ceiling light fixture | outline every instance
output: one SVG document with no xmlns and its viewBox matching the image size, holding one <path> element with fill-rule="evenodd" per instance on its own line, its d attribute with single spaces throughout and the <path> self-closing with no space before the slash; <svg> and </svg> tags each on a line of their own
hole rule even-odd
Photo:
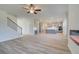
<svg viewBox="0 0 79 59">
<path fill-rule="evenodd" d="M 26 13 L 31 13 L 35 14 L 39 13 L 37 12 L 42 10 L 41 9 L 36 7 L 34 4 L 30 4 L 24 7 L 24 9 L 28 12 Z"/>
</svg>

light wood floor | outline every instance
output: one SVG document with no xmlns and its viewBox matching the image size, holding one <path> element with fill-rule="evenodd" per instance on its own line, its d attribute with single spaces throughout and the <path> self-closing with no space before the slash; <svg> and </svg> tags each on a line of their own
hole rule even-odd
<svg viewBox="0 0 79 59">
<path fill-rule="evenodd" d="M 60 41 L 60 38 L 58 39 L 55 38 L 59 38 L 52 35 L 45 34 L 41 34 L 37 35 L 26 35 L 20 38 L 18 38 L 16 39 L 3 42 L 0 43 L 0 53 L 3 54 L 64 54 L 69 53 L 67 54 L 71 53 L 68 47 L 66 42 L 61 39 Z"/>
</svg>

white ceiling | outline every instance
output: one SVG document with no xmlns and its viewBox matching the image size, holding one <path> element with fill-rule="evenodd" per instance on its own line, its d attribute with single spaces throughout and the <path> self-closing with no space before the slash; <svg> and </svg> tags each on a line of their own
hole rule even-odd
<svg viewBox="0 0 79 59">
<path fill-rule="evenodd" d="M 62 17 L 67 13 L 68 9 L 68 5 L 64 4 L 38 4 L 35 6 L 39 6 L 42 10 L 42 11 L 35 15 L 34 14 L 30 14 L 26 13 L 24 9 L 22 7 L 26 5 L 23 4 L 0 4 L 0 10 L 4 10 L 5 11 L 18 17 L 22 17 L 33 18 L 43 18 L 56 17 Z"/>
</svg>

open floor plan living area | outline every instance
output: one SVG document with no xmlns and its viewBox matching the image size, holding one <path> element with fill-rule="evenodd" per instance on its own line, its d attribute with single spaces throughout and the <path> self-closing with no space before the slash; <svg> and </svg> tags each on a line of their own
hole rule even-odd
<svg viewBox="0 0 79 59">
<path fill-rule="evenodd" d="M 0 4 L 0 54 L 79 54 L 79 25 L 78 27 L 79 23 L 79 4 Z"/>
</svg>

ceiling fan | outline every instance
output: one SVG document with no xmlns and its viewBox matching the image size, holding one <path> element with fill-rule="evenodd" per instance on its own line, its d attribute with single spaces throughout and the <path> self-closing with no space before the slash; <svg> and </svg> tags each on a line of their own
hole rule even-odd
<svg viewBox="0 0 79 59">
<path fill-rule="evenodd" d="M 24 9 L 28 12 L 26 13 L 31 13 L 36 14 L 40 11 L 42 10 L 33 4 L 30 4 L 24 7 Z"/>
</svg>

